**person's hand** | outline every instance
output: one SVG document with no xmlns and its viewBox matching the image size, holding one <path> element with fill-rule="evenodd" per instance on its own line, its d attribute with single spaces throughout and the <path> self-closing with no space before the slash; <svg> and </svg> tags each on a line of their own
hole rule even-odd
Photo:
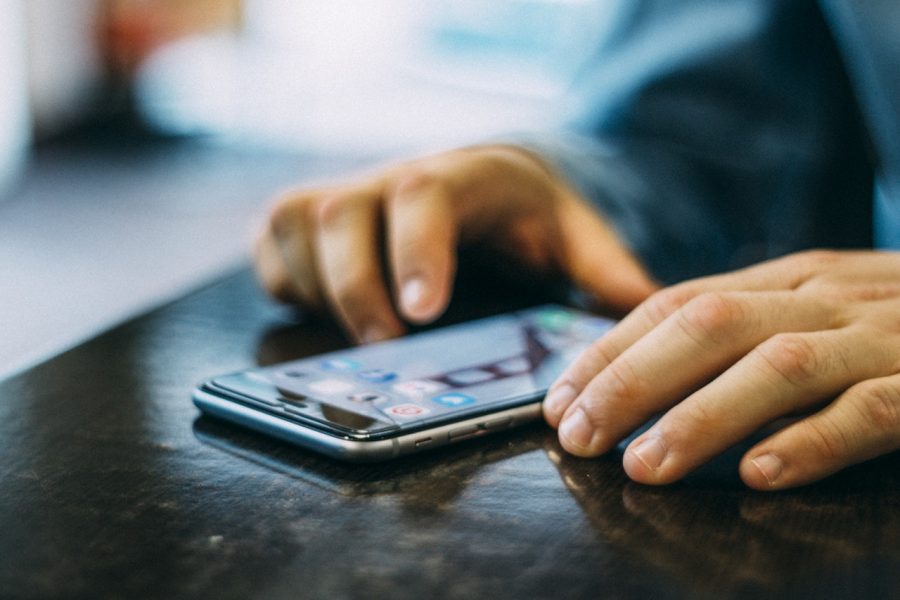
<svg viewBox="0 0 900 600">
<path fill-rule="evenodd" d="M 685 282 L 654 294 L 572 364 L 551 387 L 543 407 L 546 420 L 559 430 L 560 442 L 567 451 L 583 457 L 604 453 L 656 413 L 665 412 L 658 422 L 628 445 L 623 460 L 625 471 L 635 481 L 652 484 L 671 483 L 779 417 L 799 415 L 799 419 L 758 443 L 744 454 L 738 470 L 746 485 L 761 490 L 791 487 L 818 480 L 845 467 L 900 448 L 900 253 L 816 251 L 801 253 L 728 274 Z"/>
<path fill-rule="evenodd" d="M 509 260 L 527 271 L 562 275 L 611 309 L 631 309 L 656 288 L 643 269 L 596 212 L 532 155 L 510 146 L 484 146 L 452 151 L 404 163 L 353 183 L 292 193 L 277 202 L 256 249 L 257 270 L 263 285 L 273 296 L 316 310 L 331 310 L 358 341 L 373 341 L 402 334 L 405 322 L 426 323 L 441 315 L 449 301 L 455 273 L 457 246 L 471 244 Z"/>
</svg>

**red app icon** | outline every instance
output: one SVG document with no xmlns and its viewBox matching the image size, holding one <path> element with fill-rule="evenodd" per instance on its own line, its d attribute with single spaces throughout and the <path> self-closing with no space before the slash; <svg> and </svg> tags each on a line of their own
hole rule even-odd
<svg viewBox="0 0 900 600">
<path fill-rule="evenodd" d="M 394 405 L 385 409 L 385 412 L 390 415 L 401 418 L 411 418 L 420 416 L 431 411 L 419 405 L 410 403 L 406 403 L 402 404 Z"/>
</svg>

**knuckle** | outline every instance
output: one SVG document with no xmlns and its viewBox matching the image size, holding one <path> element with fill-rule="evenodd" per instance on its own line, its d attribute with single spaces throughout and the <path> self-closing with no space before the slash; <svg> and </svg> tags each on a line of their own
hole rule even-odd
<svg viewBox="0 0 900 600">
<path fill-rule="evenodd" d="M 709 402 L 696 397 L 687 402 L 683 403 L 684 417 L 684 422 L 689 423 L 691 431 L 718 431 L 722 425 L 723 416 Z"/>
<path fill-rule="evenodd" d="M 586 362 L 596 371 L 604 369 L 614 361 L 617 355 L 609 346 L 607 342 L 601 339 L 591 344 L 584 353 L 583 358 L 578 362 Z"/>
<path fill-rule="evenodd" d="M 818 457 L 826 462 L 834 462 L 847 455 L 850 451 L 850 440 L 841 428 L 824 419 L 806 420 L 803 432 L 806 443 Z"/>
<path fill-rule="evenodd" d="M 782 379 L 795 386 L 804 384 L 818 375 L 820 360 L 815 347 L 804 335 L 792 333 L 784 333 L 776 335 L 757 347 L 754 351 L 763 362 Z"/>
<path fill-rule="evenodd" d="M 308 212 L 313 212 L 315 216 L 315 221 L 320 228 L 328 228 L 337 224 L 348 207 L 351 201 L 350 197 L 340 194 L 332 193 L 320 197 L 308 208 Z"/>
<path fill-rule="evenodd" d="M 615 355 L 603 342 L 597 341 L 585 349 L 564 372 L 559 379 L 568 381 L 575 389 L 586 390 L 590 382 L 601 373 L 613 362 Z"/>
<path fill-rule="evenodd" d="M 485 148 L 478 154 L 478 163 L 483 172 L 498 176 L 504 176 L 511 175 L 518 178 L 529 177 L 529 181 L 534 182 L 543 180 L 547 173 L 545 165 L 534 155 L 524 151 L 520 148 L 516 148 L 508 146 L 496 146 Z"/>
<path fill-rule="evenodd" d="M 823 249 L 814 249 L 801 252 L 791 256 L 786 259 L 801 270 L 811 273 L 818 273 L 832 266 L 842 258 L 842 254 L 838 251 Z"/>
<path fill-rule="evenodd" d="M 426 240 L 412 236 L 406 236 L 395 241 L 395 246 L 392 250 L 392 258 L 401 266 L 393 266 L 396 273 L 402 279 L 405 272 L 418 272 L 417 265 L 425 260 L 434 249 L 433 245 Z"/>
<path fill-rule="evenodd" d="M 796 286 L 796 289 L 825 302 L 845 302 L 852 299 L 845 285 L 838 284 L 830 277 L 826 274 L 817 274 L 813 273 L 807 275 L 807 278 Z"/>
<path fill-rule="evenodd" d="M 706 292 L 696 297 L 686 304 L 678 313 L 678 322 L 684 331 L 697 340 L 709 340 L 715 342 L 721 341 L 725 335 L 733 331 L 738 325 L 744 321 L 744 312 L 743 303 L 731 294 L 720 292 Z"/>
<path fill-rule="evenodd" d="M 666 288 L 655 293 L 642 304 L 642 309 L 650 322 L 655 324 L 660 322 L 683 307 L 697 295 L 696 291 L 688 285 L 681 284 Z"/>
<path fill-rule="evenodd" d="M 893 282 L 866 282 L 865 284 L 859 285 L 847 285 L 841 286 L 842 299 L 851 301 L 872 302 L 895 298 L 900 295 L 900 284 Z"/>
<path fill-rule="evenodd" d="M 412 164 L 398 176 L 394 185 L 392 197 L 397 201 L 413 201 L 418 198 L 424 193 L 443 190 L 447 185 L 447 180 L 438 173 L 435 169 L 422 164 Z"/>
<path fill-rule="evenodd" d="M 582 404 L 583 411 L 592 429 L 596 432 L 601 434 L 612 429 L 615 425 L 615 419 L 598 403 L 594 403 L 587 401 Z"/>
<path fill-rule="evenodd" d="M 399 270 L 416 270 L 416 265 L 431 264 L 439 257 L 443 258 L 451 252 L 452 245 L 442 236 L 446 231 L 436 232 L 431 228 L 421 227 L 421 221 L 417 221 L 413 227 L 408 226 L 400 227 L 390 232 L 395 235 L 390 236 L 390 249 L 392 256 L 399 263 L 394 267 Z"/>
<path fill-rule="evenodd" d="M 298 229 L 302 229 L 306 221 L 307 215 L 308 202 L 305 198 L 297 196 L 285 196 L 284 198 L 276 202 L 270 213 L 269 221 L 273 232 L 277 235 L 280 235 Z"/>
<path fill-rule="evenodd" d="M 578 394 L 576 398 L 569 407 L 569 409 L 576 407 L 580 408 L 587 418 L 591 426 L 596 430 L 604 429 L 609 424 L 608 411 L 609 403 L 605 393 L 600 390 L 596 385 L 596 378 Z"/>
<path fill-rule="evenodd" d="M 858 400 L 858 406 L 867 425 L 877 431 L 897 435 L 900 431 L 900 391 L 882 382 L 876 381 L 869 381 L 857 385 L 854 392 Z"/>
<path fill-rule="evenodd" d="M 597 381 L 604 391 L 603 396 L 630 405 L 637 403 L 644 393 L 645 387 L 641 379 L 635 376 L 635 371 L 627 359 L 620 357 L 608 365 L 601 373 Z"/>
</svg>

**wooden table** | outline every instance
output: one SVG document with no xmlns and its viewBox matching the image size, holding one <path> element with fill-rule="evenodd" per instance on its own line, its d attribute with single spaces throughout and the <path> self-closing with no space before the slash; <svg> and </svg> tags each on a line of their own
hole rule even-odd
<svg viewBox="0 0 900 600">
<path fill-rule="evenodd" d="M 349 467 L 200 416 L 189 399 L 194 385 L 208 376 L 340 347 L 346 343 L 331 324 L 302 318 L 269 303 L 257 289 L 249 271 L 240 271 L 158 310 L 127 323 L 0 384 L 0 598 L 492 598 L 750 598 L 900 598 L 900 457 L 896 453 L 801 490 L 766 495 L 743 489 L 734 476 L 735 458 L 729 456 L 682 483 L 663 489 L 629 483 L 616 455 L 588 461 L 564 455 L 551 432 L 541 424 L 383 465 Z M 507 297 L 477 286 L 455 305 L 450 320 L 476 316 L 540 299 L 524 290 Z"/>
</svg>

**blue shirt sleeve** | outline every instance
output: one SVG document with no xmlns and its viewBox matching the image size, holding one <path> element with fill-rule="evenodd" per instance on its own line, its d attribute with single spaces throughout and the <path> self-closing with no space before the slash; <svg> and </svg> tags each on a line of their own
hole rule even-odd
<svg viewBox="0 0 900 600">
<path fill-rule="evenodd" d="M 621 3 L 608 34 L 601 40 L 573 90 L 570 122 L 563 132 L 530 138 L 523 144 L 557 168 L 580 193 L 596 205 L 657 278 L 665 283 L 742 266 L 762 259 L 813 246 L 870 246 L 872 166 L 866 139 L 839 54 L 815 2 L 798 0 L 648 0 Z"/>
</svg>

